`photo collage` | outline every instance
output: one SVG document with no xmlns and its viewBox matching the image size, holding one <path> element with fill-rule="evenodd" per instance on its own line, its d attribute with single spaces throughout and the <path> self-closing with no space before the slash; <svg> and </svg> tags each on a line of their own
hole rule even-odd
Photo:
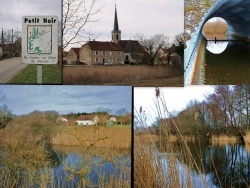
<svg viewBox="0 0 250 188">
<path fill-rule="evenodd" d="M 132 187 L 137 188 L 245 188 L 250 187 L 250 0 L 164 0 L 159 1 L 141 0 L 52 0 L 25 0 L 21 1 L 9 0 L 1 0 L 0 5 L 0 188 L 128 188 Z"/>
</svg>

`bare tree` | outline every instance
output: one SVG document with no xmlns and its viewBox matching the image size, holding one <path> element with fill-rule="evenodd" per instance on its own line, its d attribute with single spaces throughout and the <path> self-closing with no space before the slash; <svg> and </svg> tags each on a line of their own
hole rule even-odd
<svg viewBox="0 0 250 188">
<path fill-rule="evenodd" d="M 63 49 L 67 47 L 70 44 L 81 44 L 86 41 L 90 39 L 95 37 L 93 33 L 89 30 L 86 27 L 87 24 L 91 22 L 96 22 L 100 19 L 94 16 L 99 12 L 103 6 L 97 7 L 99 0 L 63 0 L 63 24 L 62 28 L 63 40 Z"/>
<path fill-rule="evenodd" d="M 169 38 L 166 36 L 162 34 L 157 34 L 147 39 L 143 37 L 145 36 L 141 35 L 138 35 L 136 36 L 141 44 L 145 49 L 147 51 L 146 56 L 147 61 L 148 59 L 148 64 L 152 66 L 153 66 L 155 62 L 159 59 L 159 53 L 158 53 L 161 48 L 165 48 L 169 46 Z"/>
</svg>

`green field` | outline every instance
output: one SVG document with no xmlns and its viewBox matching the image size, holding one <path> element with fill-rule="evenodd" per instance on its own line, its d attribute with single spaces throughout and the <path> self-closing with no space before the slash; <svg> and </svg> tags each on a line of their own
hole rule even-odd
<svg viewBox="0 0 250 188">
<path fill-rule="evenodd" d="M 7 84 L 36 84 L 37 82 L 37 65 L 30 64 L 7 82 Z M 54 65 L 54 64 L 52 65 L 43 65 L 42 70 L 43 74 L 42 79 L 43 79 L 42 83 L 45 84 L 61 84 L 62 82 L 62 72 L 61 65 L 59 64 Z"/>
</svg>

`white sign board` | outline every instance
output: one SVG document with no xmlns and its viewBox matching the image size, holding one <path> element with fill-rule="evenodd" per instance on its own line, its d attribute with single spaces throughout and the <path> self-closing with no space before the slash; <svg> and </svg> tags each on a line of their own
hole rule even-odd
<svg viewBox="0 0 250 188">
<path fill-rule="evenodd" d="M 58 60 L 58 16 L 24 16 L 22 19 L 22 62 L 28 64 L 57 64 Z"/>
</svg>

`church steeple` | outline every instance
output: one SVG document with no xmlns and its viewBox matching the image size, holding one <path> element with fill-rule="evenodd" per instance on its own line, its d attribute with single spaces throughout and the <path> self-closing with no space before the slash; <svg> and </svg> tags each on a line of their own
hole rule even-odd
<svg viewBox="0 0 250 188">
<path fill-rule="evenodd" d="M 118 20 L 117 16 L 116 3 L 115 6 L 115 11 L 114 24 L 114 29 L 112 30 L 117 31 L 119 30 Z"/>
<path fill-rule="evenodd" d="M 112 41 L 116 43 L 118 43 L 121 39 L 121 31 L 119 29 L 117 14 L 116 3 L 115 6 L 115 12 L 114 23 L 114 27 L 112 33 Z"/>
</svg>

